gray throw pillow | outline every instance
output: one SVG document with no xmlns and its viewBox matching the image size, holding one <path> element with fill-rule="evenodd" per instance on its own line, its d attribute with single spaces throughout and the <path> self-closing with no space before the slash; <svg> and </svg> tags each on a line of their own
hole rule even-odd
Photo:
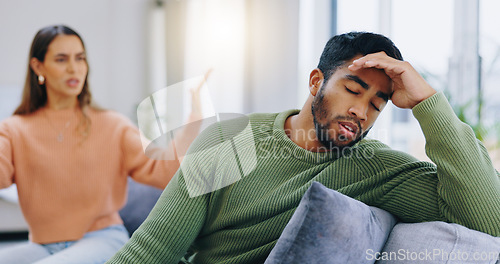
<svg viewBox="0 0 500 264">
<path fill-rule="evenodd" d="M 383 264 L 396 263 L 430 263 L 434 264 L 441 263 L 452 264 L 487 263 L 491 264 L 500 263 L 500 237 L 494 237 L 484 233 L 473 230 L 457 224 L 451 224 L 443 222 L 425 222 L 411 224 L 399 223 L 394 227 L 390 235 L 382 252 L 378 253 L 370 254 L 370 258 L 375 258 L 380 260 L 375 263 Z"/>
<path fill-rule="evenodd" d="M 297 263 L 311 263 L 318 264 L 337 263 L 341 264 L 352 263 L 360 264 L 365 263 L 374 263 L 376 260 L 368 260 L 366 250 L 380 251 L 396 221 L 395 217 L 383 210 L 368 205 L 328 188 L 314 181 L 303 197 L 294 214 L 285 228 L 265 263 L 270 264 L 284 263 L 288 264 Z"/>
</svg>

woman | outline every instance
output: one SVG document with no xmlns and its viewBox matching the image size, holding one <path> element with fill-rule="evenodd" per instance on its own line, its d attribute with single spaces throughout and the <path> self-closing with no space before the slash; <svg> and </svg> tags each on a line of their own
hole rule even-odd
<svg viewBox="0 0 500 264">
<path fill-rule="evenodd" d="M 27 75 L 22 100 L 13 116 L 0 123 L 0 188 L 5 188 L 16 182 L 20 205 L 30 230 L 29 243 L 0 251 L 0 263 L 103 263 L 115 253 L 129 238 L 118 213 L 126 198 L 127 176 L 144 183 L 164 188 L 179 167 L 179 160 L 161 161 L 147 158 L 142 148 L 138 129 L 127 119 L 116 112 L 103 110 L 93 106 L 87 80 L 89 70 L 83 41 L 76 32 L 66 26 L 56 25 L 43 28 L 36 34 L 31 47 Z M 190 131 L 176 137 L 176 144 L 190 144 L 199 131 Z M 201 118 L 200 111 L 193 111 L 189 121 Z M 196 92 L 193 98 L 195 103 L 200 101 Z"/>
</svg>

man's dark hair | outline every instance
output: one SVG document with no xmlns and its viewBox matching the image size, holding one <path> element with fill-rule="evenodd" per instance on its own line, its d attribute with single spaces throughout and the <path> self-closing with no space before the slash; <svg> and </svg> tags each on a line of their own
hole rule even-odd
<svg viewBox="0 0 500 264">
<path fill-rule="evenodd" d="M 402 56 L 399 50 L 390 39 L 382 35 L 368 32 L 350 32 L 334 36 L 328 41 L 324 49 L 317 67 L 321 70 L 324 76 L 326 82 L 339 66 L 341 66 L 347 61 L 358 55 L 362 55 L 363 56 L 372 53 L 383 51 L 389 56 L 399 60 L 403 60 Z"/>
</svg>

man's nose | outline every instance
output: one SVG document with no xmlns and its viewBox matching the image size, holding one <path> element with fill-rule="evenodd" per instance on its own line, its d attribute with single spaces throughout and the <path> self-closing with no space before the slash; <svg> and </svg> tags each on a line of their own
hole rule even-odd
<svg viewBox="0 0 500 264">
<path fill-rule="evenodd" d="M 360 121 L 364 121 L 367 119 L 367 115 L 368 105 L 361 103 L 357 103 L 359 104 L 355 104 L 349 108 L 349 114 L 350 114 L 357 117 Z"/>
</svg>

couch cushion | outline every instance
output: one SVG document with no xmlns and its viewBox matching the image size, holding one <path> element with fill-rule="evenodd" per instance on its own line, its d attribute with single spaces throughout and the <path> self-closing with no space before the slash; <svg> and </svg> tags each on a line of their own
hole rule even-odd
<svg viewBox="0 0 500 264">
<path fill-rule="evenodd" d="M 454 264 L 477 263 L 500 263 L 499 259 L 500 253 L 500 237 L 494 237 L 484 233 L 469 229 L 460 225 L 441 222 L 424 222 L 411 224 L 399 223 L 394 227 L 383 250 L 381 253 L 371 252 L 367 254 L 370 259 L 376 258 L 380 260 L 375 263 L 383 264 L 408 262 L 413 263 L 431 263 L 435 264 L 440 263 Z"/>
<path fill-rule="evenodd" d="M 159 198 L 163 190 L 147 185 L 140 183 L 134 181 L 129 178 L 128 183 L 128 189 L 127 202 L 125 206 L 121 209 L 119 213 L 123 221 L 126 228 L 130 235 L 138 228 L 147 217 Z"/>
<path fill-rule="evenodd" d="M 366 253 L 367 249 L 381 250 L 396 220 L 391 214 L 385 211 L 365 204 L 328 188 L 317 182 L 314 182 L 304 195 L 292 218 L 285 228 L 281 236 L 265 263 L 269 264 L 284 263 L 288 264 L 295 263 L 358 263 L 374 263 L 376 260 L 368 260 Z"/>
</svg>

